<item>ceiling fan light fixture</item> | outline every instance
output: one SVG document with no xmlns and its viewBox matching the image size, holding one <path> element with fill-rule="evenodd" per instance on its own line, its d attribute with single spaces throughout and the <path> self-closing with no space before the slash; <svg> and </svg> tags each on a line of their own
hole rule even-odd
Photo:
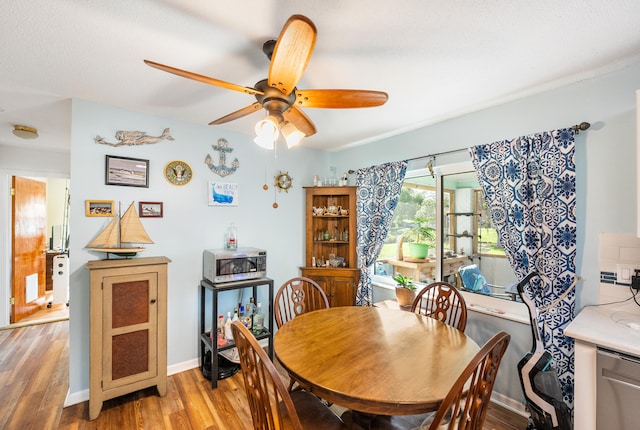
<svg viewBox="0 0 640 430">
<path fill-rule="evenodd" d="M 30 127 L 22 125 L 14 125 L 14 127 L 13 134 L 18 137 L 25 139 L 34 139 L 38 137 L 39 136 L 37 130 L 37 129 Z"/>
<path fill-rule="evenodd" d="M 296 128 L 295 125 L 287 121 L 284 121 L 280 129 L 280 130 L 287 144 L 287 148 L 291 148 L 299 144 L 305 136 L 305 134 Z"/>
<path fill-rule="evenodd" d="M 278 118 L 272 115 L 268 115 L 266 118 L 258 122 L 255 127 L 256 137 L 253 141 L 258 145 L 267 149 L 273 149 L 275 142 L 278 137 Z"/>
</svg>

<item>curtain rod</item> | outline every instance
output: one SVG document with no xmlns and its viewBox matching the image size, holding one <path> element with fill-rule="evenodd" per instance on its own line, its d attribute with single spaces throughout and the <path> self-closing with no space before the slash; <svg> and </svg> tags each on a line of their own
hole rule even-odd
<svg viewBox="0 0 640 430">
<path fill-rule="evenodd" d="M 461 152 L 468 151 L 468 148 L 461 148 L 459 149 L 441 152 L 413 158 L 407 159 L 407 161 L 413 161 L 425 158 L 432 158 L 438 156 Z M 586 122 L 582 122 L 579 124 L 577 124 L 570 127 L 577 135 L 580 131 L 584 131 L 590 128 L 590 123 Z"/>
<path fill-rule="evenodd" d="M 468 148 L 461 148 L 458 149 L 440 152 L 412 158 L 406 159 L 406 161 L 412 161 L 429 158 L 434 158 L 438 156 L 444 155 L 466 151 L 468 151 Z M 586 122 L 581 122 L 580 124 L 576 124 L 570 127 L 577 135 L 580 131 L 584 131 L 590 128 L 590 123 Z M 348 173 L 351 174 L 355 173 L 355 170 L 349 170 Z"/>
</svg>

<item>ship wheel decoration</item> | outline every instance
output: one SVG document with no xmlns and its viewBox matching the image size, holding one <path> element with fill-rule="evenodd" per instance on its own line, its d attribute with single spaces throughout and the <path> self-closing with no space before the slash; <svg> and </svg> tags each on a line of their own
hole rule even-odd
<svg viewBox="0 0 640 430">
<path fill-rule="evenodd" d="M 291 188 L 292 184 L 292 179 L 288 172 L 282 172 L 282 171 L 277 175 L 275 177 L 275 185 L 278 189 L 279 192 L 285 191 L 286 193 Z"/>
</svg>

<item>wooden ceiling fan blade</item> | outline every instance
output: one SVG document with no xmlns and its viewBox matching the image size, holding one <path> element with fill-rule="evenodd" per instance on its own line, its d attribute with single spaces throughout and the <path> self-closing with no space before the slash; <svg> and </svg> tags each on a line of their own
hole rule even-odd
<svg viewBox="0 0 640 430">
<path fill-rule="evenodd" d="M 231 90 L 254 95 L 258 94 L 263 96 L 263 92 L 254 88 L 245 87 L 224 81 L 202 75 L 176 68 L 158 63 L 148 60 L 144 60 L 145 64 L 163 71 L 207 84 L 220 87 Z"/>
<path fill-rule="evenodd" d="M 317 90 L 296 90 L 296 98 L 295 105 L 300 107 L 319 108 L 356 108 L 373 107 L 383 105 L 388 99 L 388 94 L 384 92 L 367 90 L 331 89 L 321 89 Z"/>
<path fill-rule="evenodd" d="M 217 125 L 226 123 L 240 118 L 248 115 L 257 111 L 261 110 L 262 106 L 260 103 L 256 102 L 251 105 L 238 110 L 215 120 L 210 122 L 209 125 Z"/>
<path fill-rule="evenodd" d="M 272 55 L 268 77 L 268 82 L 269 86 L 276 88 L 286 95 L 289 95 L 295 88 L 302 76 L 313 51 L 315 44 L 317 32 L 316 27 L 310 19 L 301 15 L 293 15 L 287 21 L 283 27 L 277 41 Z"/>
<path fill-rule="evenodd" d="M 304 133 L 306 137 L 308 137 L 316 133 L 316 128 L 314 124 L 311 120 L 303 111 L 294 106 L 293 105 L 290 109 L 286 110 L 283 114 L 284 119 L 289 122 L 293 124 L 298 130 Z"/>
</svg>

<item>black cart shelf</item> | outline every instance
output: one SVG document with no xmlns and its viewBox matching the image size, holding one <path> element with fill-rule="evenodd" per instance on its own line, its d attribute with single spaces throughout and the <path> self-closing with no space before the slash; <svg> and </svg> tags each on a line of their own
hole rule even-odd
<svg viewBox="0 0 640 430">
<path fill-rule="evenodd" d="M 213 336 L 213 341 L 209 336 L 209 332 L 205 332 L 205 312 L 207 304 L 205 299 L 207 290 L 212 291 L 212 301 L 211 305 L 212 313 L 211 329 L 214 333 L 217 327 L 218 311 L 218 295 L 223 292 L 247 288 L 252 288 L 253 297 L 257 299 L 258 288 L 268 288 L 268 305 L 266 311 L 264 324 L 265 330 L 261 333 L 255 336 L 257 340 L 268 339 L 268 354 L 273 361 L 273 305 L 274 293 L 273 280 L 268 278 L 259 278 L 247 280 L 214 284 L 204 278 L 200 283 L 200 363 L 203 364 L 207 351 L 211 351 L 211 376 L 212 388 L 217 388 L 218 372 L 218 352 L 233 348 L 236 344 L 231 340 L 225 345 L 218 348 L 216 336 Z"/>
</svg>

